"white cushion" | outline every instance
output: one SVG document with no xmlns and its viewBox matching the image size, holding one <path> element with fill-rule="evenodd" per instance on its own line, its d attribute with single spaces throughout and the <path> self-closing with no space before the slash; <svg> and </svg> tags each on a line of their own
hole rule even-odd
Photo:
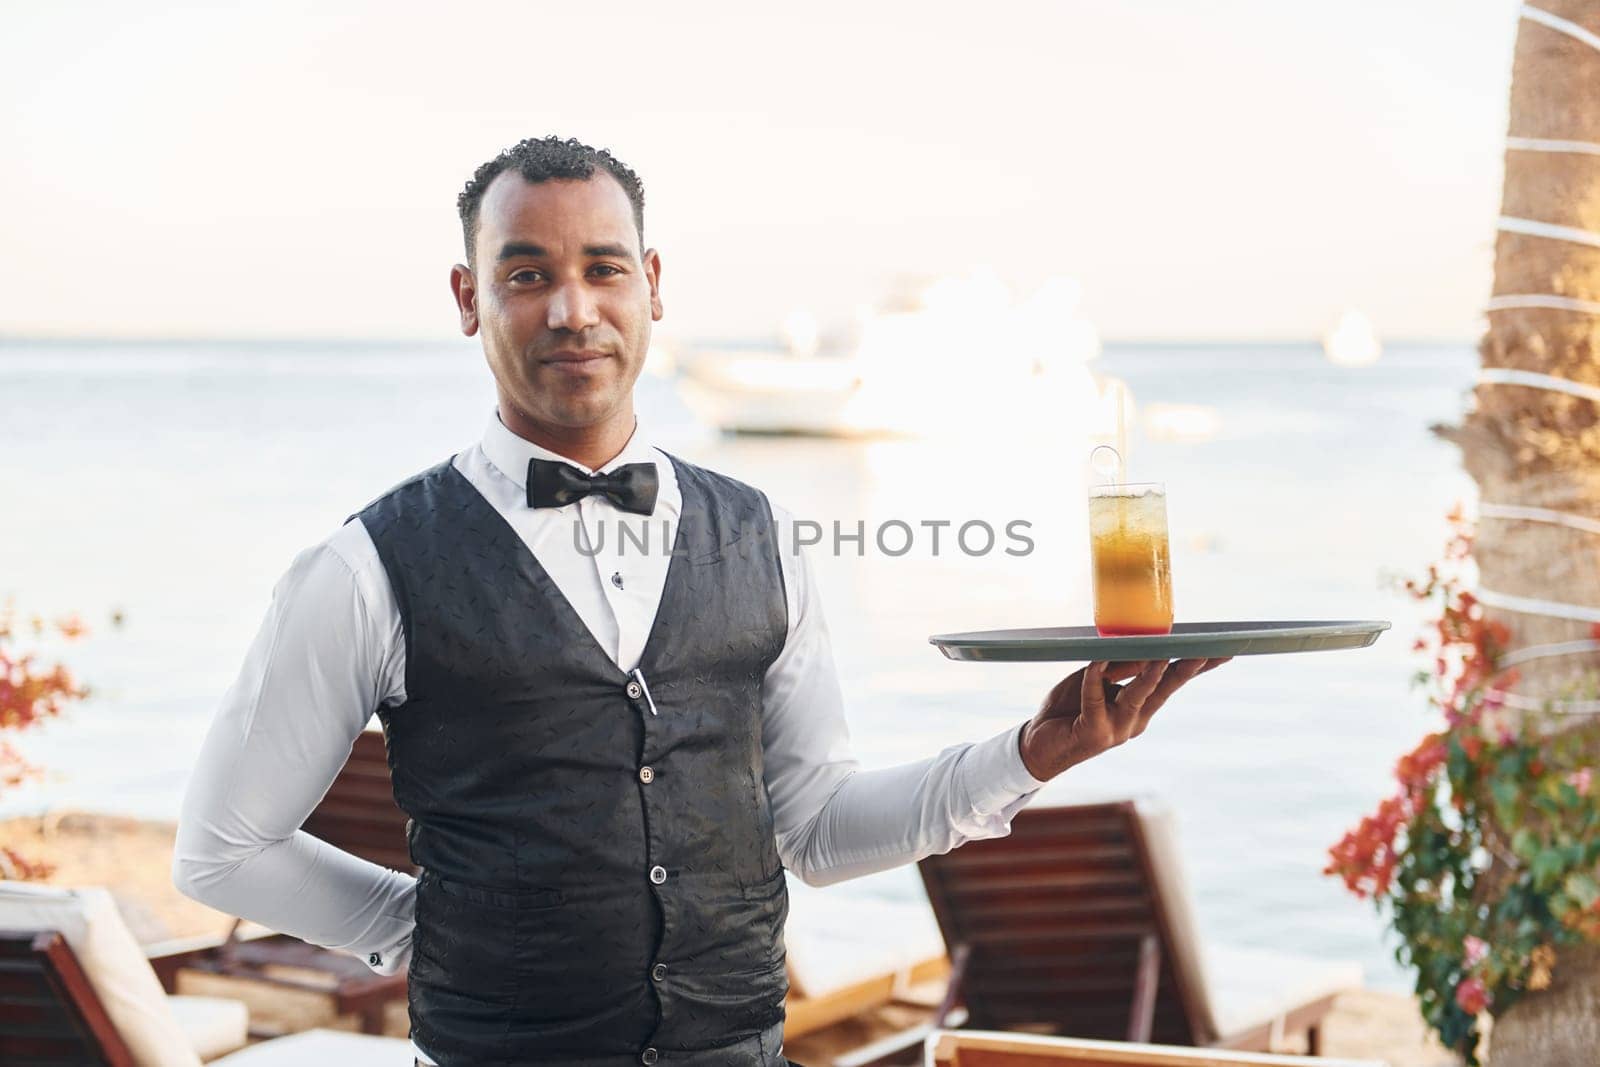
<svg viewBox="0 0 1600 1067">
<path fill-rule="evenodd" d="M 1194 1006 L 1210 1032 L 1198 1036 L 1207 1041 L 1226 1038 L 1261 1025 L 1322 996 L 1360 987 L 1364 976 L 1359 962 L 1329 961 L 1271 950 L 1234 948 L 1202 942 L 1178 852 L 1176 821 L 1171 809 L 1151 798 L 1136 798 L 1136 809 L 1151 857 L 1154 880 L 1158 886 L 1171 939 L 1168 949 L 1174 966 L 1198 1001 Z"/>
<path fill-rule="evenodd" d="M 1334 994 L 1362 987 L 1362 966 L 1356 962 L 1323 960 L 1271 950 L 1207 944 L 1204 952 L 1211 1004 L 1220 1035 L 1226 1038 L 1274 1019 L 1309 1002 Z"/>
<path fill-rule="evenodd" d="M 167 1001 L 189 1044 L 204 1062 L 212 1060 L 226 1053 L 243 1048 L 247 1044 L 248 1024 L 248 1008 L 242 1001 L 219 997 L 182 995 L 168 995 Z"/>
<path fill-rule="evenodd" d="M 315 1029 L 260 1043 L 214 1061 L 212 1067 L 310 1067 L 327 1064 L 342 1067 L 409 1067 L 415 1059 L 411 1043 L 404 1039 L 322 1029 Z"/>
<path fill-rule="evenodd" d="M 1168 930 L 1168 942 L 1163 946 L 1183 986 L 1190 991 L 1194 1002 L 1189 1006 L 1210 1032 L 1195 1035 L 1200 1042 L 1209 1042 L 1221 1036 L 1216 1008 L 1209 989 L 1197 919 L 1193 911 L 1189 887 L 1182 866 L 1178 848 L 1176 820 L 1170 808 L 1153 797 L 1134 797 L 1137 815 L 1149 854 L 1152 876 Z"/>
<path fill-rule="evenodd" d="M 789 915 L 784 933 L 788 964 L 797 995 L 818 997 L 864 980 L 899 973 L 922 961 L 945 956 L 945 946 L 932 910 L 924 901 L 894 902 L 859 896 L 831 887 L 819 889 L 791 883 Z"/>
<path fill-rule="evenodd" d="M 190 1045 L 146 956 L 125 925 L 109 892 L 101 887 L 66 888 L 0 880 L 0 929 L 61 931 L 110 1018 L 139 1067 L 198 1067 L 201 1061 Z"/>
</svg>

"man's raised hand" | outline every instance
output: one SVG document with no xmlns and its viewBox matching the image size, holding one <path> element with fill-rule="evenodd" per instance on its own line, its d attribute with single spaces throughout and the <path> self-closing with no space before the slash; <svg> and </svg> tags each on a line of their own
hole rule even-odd
<svg viewBox="0 0 1600 1067">
<path fill-rule="evenodd" d="M 1141 734 L 1153 716 L 1176 691 L 1193 678 L 1229 661 L 1232 657 L 1209 659 L 1159 660 L 1124 662 L 1094 662 L 1064 679 L 1053 688 L 1022 734 L 1021 753 L 1025 766 L 1036 779 L 1047 780 L 1069 768 Z"/>
</svg>

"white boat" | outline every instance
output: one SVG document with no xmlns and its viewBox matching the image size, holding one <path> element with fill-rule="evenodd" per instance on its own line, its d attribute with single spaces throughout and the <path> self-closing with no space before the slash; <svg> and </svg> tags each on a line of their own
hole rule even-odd
<svg viewBox="0 0 1600 1067">
<path fill-rule="evenodd" d="M 1351 310 L 1344 313 L 1333 328 L 1324 335 L 1323 344 L 1325 354 L 1330 361 L 1339 366 L 1362 367 L 1375 364 L 1381 356 L 1381 344 L 1371 320 L 1362 312 Z"/>
<path fill-rule="evenodd" d="M 690 350 L 677 357 L 678 382 L 686 403 L 705 422 L 726 432 L 839 436 L 932 436 L 969 434 L 988 425 L 1012 431 L 1101 432 L 1107 423 L 1101 387 L 1087 367 L 1100 351 L 1094 326 L 1077 315 L 1078 285 L 1067 279 L 1053 279 L 1019 304 L 992 273 L 979 272 L 967 277 L 934 282 L 910 308 L 873 313 L 844 342 L 829 349 L 799 317 L 785 324 L 790 343 L 783 349 Z"/>
<path fill-rule="evenodd" d="M 802 356 L 778 350 L 702 350 L 678 358 L 679 389 L 687 405 L 706 423 L 727 433 L 854 435 L 872 433 L 872 426 L 858 426 L 851 412 L 863 384 L 859 366 L 844 357 Z"/>
</svg>

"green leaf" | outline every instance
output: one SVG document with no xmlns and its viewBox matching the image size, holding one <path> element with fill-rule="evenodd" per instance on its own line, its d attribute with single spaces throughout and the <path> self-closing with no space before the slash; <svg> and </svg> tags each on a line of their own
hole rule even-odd
<svg viewBox="0 0 1600 1067">
<path fill-rule="evenodd" d="M 1533 831 L 1525 827 L 1516 830 L 1512 838 L 1511 845 L 1513 853 L 1520 859 L 1531 862 L 1539 850 L 1540 845 Z"/>
<path fill-rule="evenodd" d="M 1549 888 L 1567 867 L 1565 850 L 1557 847 L 1542 848 L 1534 858 L 1531 865 L 1531 874 L 1537 888 Z"/>
<path fill-rule="evenodd" d="M 1501 822 L 1508 825 L 1516 822 L 1515 813 L 1519 792 L 1518 786 L 1513 775 L 1502 774 L 1491 781 L 1490 790 L 1495 803 L 1495 815 Z"/>
</svg>

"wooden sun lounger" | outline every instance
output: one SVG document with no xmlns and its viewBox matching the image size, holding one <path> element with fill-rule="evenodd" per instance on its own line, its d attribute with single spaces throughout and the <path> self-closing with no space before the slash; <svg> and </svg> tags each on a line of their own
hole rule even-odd
<svg viewBox="0 0 1600 1067">
<path fill-rule="evenodd" d="M 225 998 L 166 995 L 107 889 L 97 886 L 75 887 L 0 881 L 0 1064 L 81 1064 L 152 1067 L 191 1067 L 226 1056 L 246 1044 L 248 1013 L 245 1004 Z"/>
<path fill-rule="evenodd" d="M 89 1064 L 111 1067 L 134 1067 L 133 1055 L 120 1036 L 62 934 L 57 931 L 0 931 L 0 1063 Z"/>
<path fill-rule="evenodd" d="M 1222 1052 L 1143 1044 L 1117 1043 L 1067 1038 L 966 1031 L 937 1031 L 928 1037 L 924 1062 L 930 1067 L 1384 1067 L 1374 1062 L 1237 1052 Z"/>
<path fill-rule="evenodd" d="M 794 1040 L 899 1000 L 905 987 L 948 978 L 949 960 L 940 955 L 919 962 L 902 971 L 873 974 L 845 986 L 810 996 L 791 970 L 784 1031 L 785 1040 Z"/>
<path fill-rule="evenodd" d="M 344 1067 L 375 1067 L 412 1062 L 409 1041 L 321 1030 L 242 1048 L 244 1025 L 241 1010 L 238 1022 L 238 1040 L 228 1044 L 237 1051 L 228 1052 L 164 1045 L 140 1058 L 117 1027 L 65 937 L 59 931 L 0 931 L 0 1063 L 44 1067 L 182 1067 L 205 1062 L 212 1067 L 300 1067 L 336 1063 Z M 147 1019 L 161 1011 L 159 1003 L 141 1004 L 138 989 L 124 990 L 124 1008 Z M 175 1002 L 212 998 L 171 998 Z"/>
<path fill-rule="evenodd" d="M 953 963 L 946 1006 L 965 1005 L 972 1028 L 1178 1045 L 1268 1051 L 1291 1033 L 1305 1032 L 1311 1053 L 1319 1051 L 1321 1025 L 1339 991 L 1360 986 L 1360 967 L 1301 959 L 1264 950 L 1207 951 L 1199 942 L 1176 849 L 1172 815 L 1154 803 L 1129 801 L 1096 804 L 1030 807 L 1016 814 L 1008 837 L 971 842 L 918 864 Z M 835 1061 L 841 1067 L 911 1062 L 927 1031 L 954 1025 L 937 1013 L 929 1026 L 889 1038 Z"/>
<path fill-rule="evenodd" d="M 796 884 L 791 890 L 785 935 L 789 976 L 789 996 L 786 1003 L 785 1040 L 791 1042 L 843 1021 L 897 1002 L 933 1008 L 949 974 L 949 964 L 936 923 L 922 902 L 896 903 L 833 888 L 819 889 Z"/>
</svg>

